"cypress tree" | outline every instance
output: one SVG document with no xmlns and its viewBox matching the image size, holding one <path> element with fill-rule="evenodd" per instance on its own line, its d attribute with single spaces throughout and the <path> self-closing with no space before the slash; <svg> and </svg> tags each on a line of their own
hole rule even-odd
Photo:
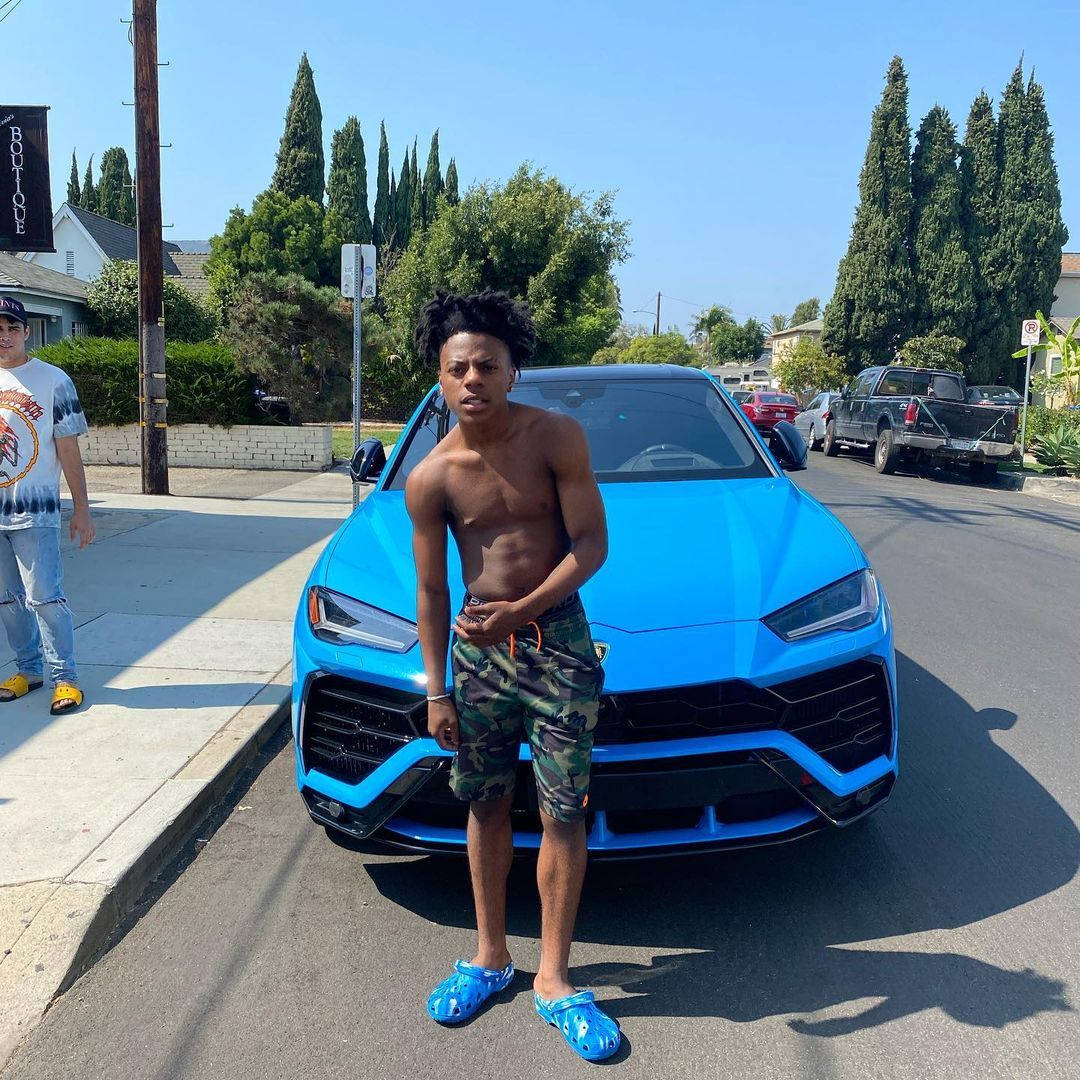
<svg viewBox="0 0 1080 1080">
<path fill-rule="evenodd" d="M 412 176 L 408 148 L 406 149 L 400 172 L 400 178 L 397 188 L 394 205 L 395 237 L 396 245 L 402 249 L 407 248 L 412 232 Z"/>
<path fill-rule="evenodd" d="M 401 248 L 400 239 L 397 230 L 396 208 L 397 202 L 397 184 L 395 174 L 391 169 L 390 178 L 389 207 L 389 225 L 387 241 L 391 248 Z"/>
<path fill-rule="evenodd" d="M 453 157 L 448 166 L 445 179 L 445 196 L 449 205 L 456 205 L 460 202 L 458 174 L 455 160 Z"/>
<path fill-rule="evenodd" d="M 847 252 L 840 263 L 833 297 L 825 309 L 823 343 L 827 351 L 842 354 L 852 372 L 872 363 L 891 362 L 900 344 L 912 335 L 912 284 L 910 258 L 911 202 L 910 134 L 907 116 L 907 80 L 901 59 L 895 56 L 889 66 L 883 98 L 873 113 L 869 141 L 859 180 L 860 199 Z"/>
<path fill-rule="evenodd" d="M 105 151 L 102 157 L 100 175 L 96 193 L 97 203 L 97 212 L 103 216 L 126 225 L 135 225 L 135 209 L 130 168 L 126 152 L 122 147 L 114 147 Z"/>
<path fill-rule="evenodd" d="M 423 218 L 425 227 L 433 221 L 436 213 L 437 205 L 437 199 L 444 189 L 444 184 L 439 161 L 439 134 L 437 128 L 432 137 L 423 180 Z"/>
<path fill-rule="evenodd" d="M 962 221 L 956 130 L 946 110 L 936 104 L 924 118 L 917 133 L 911 171 L 912 203 L 912 256 L 914 327 L 918 334 L 942 334 L 970 341 L 976 308 L 973 269 Z"/>
<path fill-rule="evenodd" d="M 80 190 L 78 169 L 75 151 L 73 150 L 72 156 L 71 169 L 68 183 L 66 200 L 69 205 L 79 207 L 81 194 Z"/>
<path fill-rule="evenodd" d="M 1000 267 L 996 262 L 995 239 L 998 227 L 998 203 L 999 173 L 997 153 L 997 125 L 989 96 L 983 90 L 971 105 L 960 155 L 961 212 L 967 247 L 972 260 L 975 308 L 966 348 L 962 354 L 965 372 L 974 383 L 991 383 L 998 374 L 999 364 L 1005 345 L 1001 338 L 1002 316 L 999 300 L 1003 286 Z"/>
<path fill-rule="evenodd" d="M 305 52 L 302 56 L 292 91 L 276 161 L 275 171 L 271 183 L 271 189 L 281 191 L 290 199 L 297 199 L 306 195 L 322 206 L 325 183 L 325 167 L 322 136 L 322 114 L 311 67 Z"/>
<path fill-rule="evenodd" d="M 423 214 L 423 189 L 417 163 L 417 143 L 415 137 L 411 157 L 412 198 L 411 215 L 411 226 L 413 232 L 422 231 L 425 225 Z"/>
<path fill-rule="evenodd" d="M 384 123 L 380 124 L 380 143 L 378 156 L 376 197 L 373 218 L 373 243 L 380 248 L 388 243 L 388 237 L 393 232 L 390 201 L 390 179 L 389 152 Z"/>
<path fill-rule="evenodd" d="M 371 243 L 372 224 L 368 208 L 366 158 L 359 122 L 355 116 L 350 116 L 341 129 L 333 134 L 331 164 L 327 187 L 327 212 L 340 218 L 344 231 L 344 242 Z"/>
<path fill-rule="evenodd" d="M 87 163 L 80 196 L 80 207 L 96 213 L 98 204 L 97 193 L 93 180 L 92 172 L 93 164 L 93 155 L 91 155 Z"/>
</svg>

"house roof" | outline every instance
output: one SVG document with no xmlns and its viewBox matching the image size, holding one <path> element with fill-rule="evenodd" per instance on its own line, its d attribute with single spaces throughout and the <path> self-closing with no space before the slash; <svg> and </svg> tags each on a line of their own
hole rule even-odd
<svg viewBox="0 0 1080 1080">
<path fill-rule="evenodd" d="M 80 279 L 26 261 L 8 253 L 0 253 L 0 289 L 45 294 L 80 301 L 85 301 L 88 283 Z"/>
<path fill-rule="evenodd" d="M 210 242 L 207 240 L 178 240 L 173 242 L 175 246 L 181 253 L 190 254 L 210 254 Z"/>
<path fill-rule="evenodd" d="M 798 325 L 789 327 L 781 331 L 777 331 L 770 335 L 770 340 L 787 336 L 792 334 L 799 333 L 803 334 L 816 332 L 820 334 L 823 330 L 823 319 L 819 318 Z"/>
<path fill-rule="evenodd" d="M 179 271 L 178 282 L 194 295 L 200 298 L 205 298 L 209 291 L 209 282 L 204 273 L 203 268 L 209 257 L 209 253 L 191 253 L 177 252 L 171 256 Z"/>
<path fill-rule="evenodd" d="M 137 229 L 65 202 L 57 216 L 66 208 L 84 228 L 108 259 L 136 261 L 138 250 Z M 170 254 L 180 250 L 175 243 L 163 242 L 163 268 L 166 275 L 179 276 L 180 272 Z"/>
<path fill-rule="evenodd" d="M 1063 253 L 1061 270 L 1062 274 L 1080 274 L 1080 253 Z"/>
</svg>

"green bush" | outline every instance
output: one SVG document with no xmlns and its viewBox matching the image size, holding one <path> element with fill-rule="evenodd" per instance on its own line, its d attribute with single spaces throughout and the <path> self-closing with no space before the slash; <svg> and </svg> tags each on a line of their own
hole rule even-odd
<svg viewBox="0 0 1080 1080">
<path fill-rule="evenodd" d="M 1060 427 L 1080 433 L 1080 409 L 1051 409 L 1041 406 L 1028 406 L 1026 439 L 1027 448 L 1031 448 L 1035 440 L 1051 433 Z M 1017 441 L 1019 444 L 1022 409 L 1017 422 Z"/>
<path fill-rule="evenodd" d="M 256 409 L 253 376 L 244 371 L 228 348 L 212 343 L 191 344 L 166 342 L 168 416 L 169 424 L 198 423 L 227 427 L 237 424 L 268 422 L 268 418 Z M 62 369 L 73 379 L 89 423 L 96 425 L 123 425 L 139 421 L 138 345 L 136 341 L 75 336 L 37 350 L 35 356 Z"/>
<path fill-rule="evenodd" d="M 1070 427 L 1061 424 L 1054 430 L 1038 437 L 1034 444 L 1034 456 L 1039 463 L 1060 472 L 1067 472 L 1073 475 L 1080 475 L 1080 428 Z"/>
</svg>

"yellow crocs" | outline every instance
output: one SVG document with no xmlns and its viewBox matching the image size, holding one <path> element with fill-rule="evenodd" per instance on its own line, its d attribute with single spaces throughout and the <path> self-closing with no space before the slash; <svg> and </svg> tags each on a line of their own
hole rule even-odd
<svg viewBox="0 0 1080 1080">
<path fill-rule="evenodd" d="M 84 697 L 83 692 L 77 687 L 64 683 L 59 683 L 54 689 L 52 705 L 49 712 L 56 715 L 70 711 L 82 704 Z"/>
<path fill-rule="evenodd" d="M 30 680 L 22 673 L 16 673 L 0 684 L 0 703 L 13 701 L 41 687 L 43 683 L 42 679 Z"/>
</svg>

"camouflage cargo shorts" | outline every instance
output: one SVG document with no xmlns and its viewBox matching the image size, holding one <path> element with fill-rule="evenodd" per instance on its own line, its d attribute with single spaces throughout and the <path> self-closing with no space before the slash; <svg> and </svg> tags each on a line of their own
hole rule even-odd
<svg viewBox="0 0 1080 1080">
<path fill-rule="evenodd" d="M 450 786 L 457 797 L 467 801 L 496 800 L 514 791 L 520 744 L 526 738 L 530 747 L 540 809 L 555 820 L 567 822 L 584 820 L 588 793 L 594 728 L 597 722 L 603 676 L 580 599 L 575 595 L 515 634 L 514 640 L 484 649 L 455 638 L 451 654 L 455 700 L 460 723 L 460 745 L 451 770 Z"/>
</svg>

